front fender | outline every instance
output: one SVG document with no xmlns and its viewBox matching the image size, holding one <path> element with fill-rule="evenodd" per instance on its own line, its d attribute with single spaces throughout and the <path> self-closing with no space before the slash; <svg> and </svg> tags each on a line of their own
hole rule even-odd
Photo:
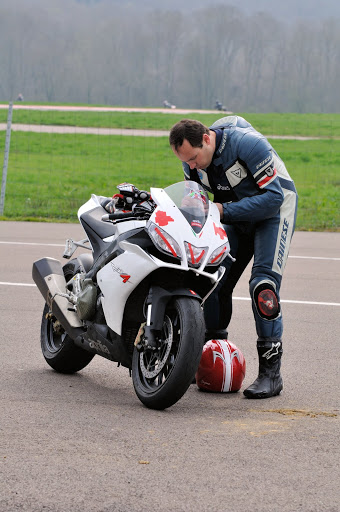
<svg viewBox="0 0 340 512">
<path fill-rule="evenodd" d="M 152 304 L 150 323 L 150 327 L 152 331 L 160 331 L 163 326 L 164 317 L 167 304 L 175 297 L 189 297 L 198 300 L 202 303 L 202 298 L 194 291 L 186 288 L 180 287 L 170 289 L 166 289 L 158 286 L 153 286 L 150 288 L 149 295 L 147 301 L 147 305 Z"/>
</svg>

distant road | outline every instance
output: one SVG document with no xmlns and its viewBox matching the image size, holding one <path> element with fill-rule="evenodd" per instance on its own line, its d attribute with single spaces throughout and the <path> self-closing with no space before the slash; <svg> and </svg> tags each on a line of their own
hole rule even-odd
<svg viewBox="0 0 340 512">
<path fill-rule="evenodd" d="M 169 132 L 158 130 L 115 129 L 105 128 L 79 127 L 50 125 L 34 125 L 16 124 L 12 123 L 12 131 L 28 131 L 42 133 L 57 133 L 109 135 L 136 136 L 148 136 L 159 137 L 168 136 Z M 150 108 L 120 107 L 98 107 L 76 106 L 54 106 L 16 104 L 12 107 L 19 110 L 26 109 L 46 111 L 67 111 L 110 112 L 128 112 L 176 114 L 186 115 L 190 113 L 200 113 L 204 114 L 217 113 L 217 110 L 192 110 L 178 109 Z M 7 125 L 4 123 L 0 123 L 0 130 L 6 130 Z M 8 109 L 8 105 L 4 104 L 0 104 L 0 109 Z M 231 112 L 225 112 L 225 114 L 231 114 Z"/>
<path fill-rule="evenodd" d="M 53 133 L 76 134 L 114 135 L 129 136 L 160 137 L 168 136 L 170 132 L 159 130 L 124 129 L 106 128 L 78 127 L 74 126 L 46 125 L 35 125 L 17 124 L 13 123 L 11 127 L 12 131 L 20 131 L 42 133 Z M 294 136 L 272 135 L 267 135 L 268 138 L 275 139 L 300 140 L 319 140 L 319 137 Z M 0 123 L 0 130 L 6 130 L 7 126 L 5 123 Z"/>
<path fill-rule="evenodd" d="M 199 113 L 206 114 L 216 113 L 220 111 L 214 110 L 181 109 L 149 108 L 125 107 L 103 107 L 81 106 L 63 106 L 41 105 L 36 105 L 14 104 L 13 109 L 35 110 L 48 111 L 82 111 L 105 112 L 143 112 L 154 113 L 177 114 Z M 0 109 L 8 109 L 8 104 L 0 104 Z M 231 112 L 220 112 L 228 115 L 233 113 Z"/>
<path fill-rule="evenodd" d="M 106 135 L 137 136 L 163 137 L 169 135 L 169 131 L 156 130 L 124 129 L 83 127 L 52 125 L 31 125 L 12 123 L 12 131 L 19 131 L 43 133 L 85 134 Z M 221 112 L 214 110 L 177 109 L 151 108 L 119 107 L 99 107 L 77 106 L 60 106 L 15 104 L 12 109 L 17 109 L 49 111 L 81 111 L 104 112 L 142 112 L 187 115 L 191 113 L 229 115 L 233 112 Z M 328 137 L 316 137 L 281 135 L 266 135 L 266 137 L 273 139 L 299 140 L 303 141 L 308 140 L 320 140 Z M 6 130 L 8 124 L 0 123 L 0 131 Z M 0 104 L 0 109 L 8 109 L 8 104 Z"/>
</svg>

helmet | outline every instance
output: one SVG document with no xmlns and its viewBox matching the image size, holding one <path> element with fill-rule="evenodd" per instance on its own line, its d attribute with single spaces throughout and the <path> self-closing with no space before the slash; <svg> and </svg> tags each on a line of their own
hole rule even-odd
<svg viewBox="0 0 340 512">
<path fill-rule="evenodd" d="M 213 339 L 208 341 L 204 346 L 200 363 L 196 375 L 196 383 L 200 389 L 218 392 L 235 392 L 240 389 L 245 376 L 246 364 L 244 357 L 240 349 L 228 340 L 217 340 Z"/>
</svg>

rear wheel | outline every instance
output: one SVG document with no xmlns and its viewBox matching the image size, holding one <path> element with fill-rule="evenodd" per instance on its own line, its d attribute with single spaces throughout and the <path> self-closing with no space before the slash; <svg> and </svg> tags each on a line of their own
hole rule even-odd
<svg viewBox="0 0 340 512">
<path fill-rule="evenodd" d="M 41 327 L 41 347 L 43 355 L 47 363 L 55 370 L 61 373 L 71 374 L 81 370 L 88 365 L 95 355 L 90 353 L 75 345 L 73 341 L 63 328 L 57 319 L 53 315 L 49 313 L 49 308 L 46 303 L 43 313 Z M 76 258 L 68 263 L 63 268 L 64 274 L 67 282 L 79 269 L 79 263 Z"/>
<path fill-rule="evenodd" d="M 205 326 L 203 312 L 199 303 L 196 299 L 182 297 L 175 300 L 167 306 L 164 319 L 162 333 L 155 350 L 148 348 L 143 348 L 140 352 L 135 348 L 133 355 L 132 368 L 132 378 L 136 394 L 143 404 L 152 409 L 164 409 L 173 405 L 184 395 L 193 380 L 199 364 L 204 343 Z"/>
</svg>

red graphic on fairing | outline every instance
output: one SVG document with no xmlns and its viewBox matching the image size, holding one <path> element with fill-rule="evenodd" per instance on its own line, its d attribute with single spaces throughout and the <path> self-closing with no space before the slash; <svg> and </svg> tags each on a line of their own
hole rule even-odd
<svg viewBox="0 0 340 512">
<path fill-rule="evenodd" d="M 221 227 L 216 226 L 215 222 L 214 224 L 213 222 L 215 235 L 221 236 L 220 237 L 222 241 L 225 238 L 227 238 L 227 235 L 224 229 Z"/>
<path fill-rule="evenodd" d="M 120 274 L 120 276 L 123 280 L 123 283 L 125 283 L 129 280 L 131 276 L 126 274 Z"/>
<path fill-rule="evenodd" d="M 157 211 L 156 214 L 155 218 L 155 222 L 160 226 L 166 226 L 170 223 L 168 222 L 174 222 L 174 219 L 166 214 L 166 212 L 162 211 Z"/>
</svg>

